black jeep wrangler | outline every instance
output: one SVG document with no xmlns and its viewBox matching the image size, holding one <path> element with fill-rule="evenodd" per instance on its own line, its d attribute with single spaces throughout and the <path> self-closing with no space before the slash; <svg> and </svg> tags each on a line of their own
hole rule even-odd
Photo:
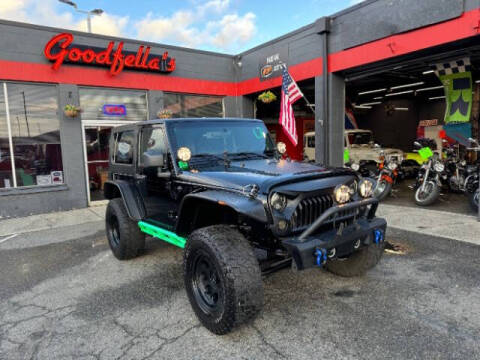
<svg viewBox="0 0 480 360">
<path fill-rule="evenodd" d="M 367 179 L 359 180 L 351 169 L 343 168 L 329 168 L 285 159 L 285 144 L 280 143 L 275 146 L 263 122 L 251 119 L 201 119 L 154 120 L 114 128 L 110 142 L 110 156 L 109 179 L 104 186 L 105 195 L 109 202 L 106 213 L 106 228 L 109 244 L 116 258 L 121 260 L 135 257 L 145 244 L 145 233 L 184 249 L 184 281 L 189 300 L 201 323 L 215 334 L 225 334 L 237 325 L 253 317 L 261 310 L 263 303 L 262 275 L 290 265 L 298 270 L 320 265 L 340 276 L 358 276 L 377 264 L 383 253 L 386 220 L 375 217 L 378 201 L 372 197 L 373 183 Z"/>
</svg>

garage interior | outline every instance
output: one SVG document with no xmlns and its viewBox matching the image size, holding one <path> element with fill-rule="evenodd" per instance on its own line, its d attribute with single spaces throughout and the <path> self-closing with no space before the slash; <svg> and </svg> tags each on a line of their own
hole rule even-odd
<svg viewBox="0 0 480 360">
<path fill-rule="evenodd" d="M 397 58 L 348 70 L 343 72 L 346 86 L 346 110 L 351 110 L 358 128 L 373 131 L 374 142 L 386 148 L 395 148 L 407 152 L 413 152 L 413 142 L 419 137 L 431 138 L 437 136 L 436 143 L 442 145 L 437 134 L 444 124 L 444 118 L 446 103 L 443 86 L 433 69 L 435 64 L 469 58 L 472 65 L 472 78 L 473 100 L 470 122 L 472 127 L 472 137 L 478 140 L 480 89 L 480 43 L 478 39 L 473 38 L 424 50 Z M 464 195 L 445 192 L 437 203 L 427 208 L 441 210 L 447 208 L 451 211 L 472 214 Z M 415 179 L 407 179 L 394 186 L 393 194 L 384 202 L 407 206 L 416 206 L 413 197 L 413 190 L 409 188 Z M 425 124 L 425 120 L 434 120 L 428 123 L 439 124 L 433 128 L 427 127 L 421 128 L 418 124 Z M 460 151 L 465 151 L 464 147 L 460 146 Z M 346 120 L 346 127 L 351 123 Z"/>
</svg>

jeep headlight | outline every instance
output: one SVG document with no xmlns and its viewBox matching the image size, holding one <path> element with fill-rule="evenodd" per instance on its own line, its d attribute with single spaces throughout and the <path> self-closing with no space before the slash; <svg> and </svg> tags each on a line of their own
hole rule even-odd
<svg viewBox="0 0 480 360">
<path fill-rule="evenodd" d="M 359 191 L 360 195 L 364 198 L 370 197 L 373 195 L 373 191 L 374 185 L 372 181 L 368 179 L 362 179 L 359 185 Z"/>
<path fill-rule="evenodd" d="M 360 169 L 360 165 L 356 163 L 352 163 L 351 166 L 352 170 L 357 171 L 361 170 Z"/>
<path fill-rule="evenodd" d="M 388 167 L 389 170 L 393 171 L 397 169 L 398 168 L 398 164 L 394 162 L 390 162 L 387 167 Z"/>
<path fill-rule="evenodd" d="M 346 185 L 339 185 L 335 188 L 334 192 L 334 196 L 337 203 L 342 204 L 343 204 L 349 201 L 351 196 L 350 193 L 350 187 Z"/>
<path fill-rule="evenodd" d="M 278 193 L 274 193 L 271 197 L 271 205 L 275 210 L 280 211 L 280 212 L 284 210 L 287 204 L 287 199 L 285 195 Z"/>
<path fill-rule="evenodd" d="M 434 170 L 437 172 L 443 172 L 445 168 L 444 164 L 440 162 L 436 162 L 434 165 Z"/>
</svg>

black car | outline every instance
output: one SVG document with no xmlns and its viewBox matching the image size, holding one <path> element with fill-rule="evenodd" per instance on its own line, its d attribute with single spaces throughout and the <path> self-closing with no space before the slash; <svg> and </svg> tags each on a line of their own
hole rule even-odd
<svg viewBox="0 0 480 360">
<path fill-rule="evenodd" d="M 383 253 L 386 220 L 375 217 L 378 201 L 372 197 L 373 183 L 367 179 L 359 180 L 352 170 L 344 168 L 330 168 L 284 159 L 285 144 L 280 143 L 275 146 L 263 122 L 251 119 L 202 119 L 153 120 L 115 128 L 111 136 L 109 179 L 104 185 L 105 197 L 110 200 L 106 213 L 106 227 L 109 244 L 115 256 L 121 260 L 135 257 L 145 244 L 145 233 L 184 249 L 184 282 L 191 305 L 203 325 L 216 334 L 225 334 L 235 326 L 255 316 L 263 307 L 263 292 L 262 275 L 290 265 L 299 270 L 319 265 L 340 276 L 358 276 L 377 264 Z"/>
</svg>

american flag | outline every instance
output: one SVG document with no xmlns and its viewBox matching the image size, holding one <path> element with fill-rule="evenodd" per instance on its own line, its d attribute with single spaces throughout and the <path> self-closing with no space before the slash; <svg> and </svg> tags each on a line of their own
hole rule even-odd
<svg viewBox="0 0 480 360">
<path fill-rule="evenodd" d="M 279 123 L 282 125 L 285 132 L 295 147 L 298 143 L 298 138 L 292 104 L 302 97 L 304 97 L 298 86 L 292 78 L 288 72 L 286 68 L 284 68 L 282 77 L 283 77 L 282 85 L 281 98 L 281 105 Z"/>
</svg>

